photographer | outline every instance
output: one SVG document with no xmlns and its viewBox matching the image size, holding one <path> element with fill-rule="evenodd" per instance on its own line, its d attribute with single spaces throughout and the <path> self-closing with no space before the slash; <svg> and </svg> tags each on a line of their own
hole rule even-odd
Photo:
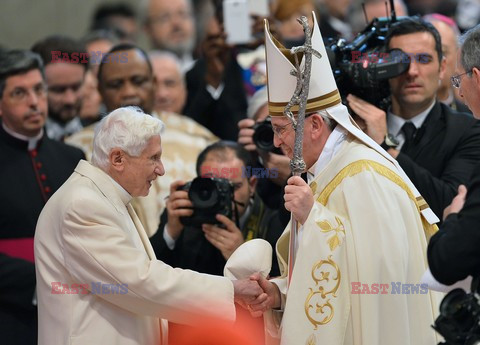
<svg viewBox="0 0 480 345">
<path fill-rule="evenodd" d="M 445 74 L 445 60 L 442 55 L 441 41 L 438 31 L 430 24 L 416 17 L 411 17 L 397 22 L 391 26 L 386 42 L 388 49 L 400 49 L 410 55 L 410 64 L 407 72 L 389 80 L 391 95 L 391 105 L 387 113 L 374 105 L 351 94 L 347 96 L 348 104 L 355 114 L 365 132 L 396 159 L 435 213 L 440 218 L 444 209 L 452 200 L 459 185 L 468 181 L 476 164 L 480 161 L 480 123 L 466 114 L 456 112 L 436 100 L 436 94 L 441 80 Z"/>
<path fill-rule="evenodd" d="M 246 150 L 250 152 L 260 167 L 264 167 L 268 169 L 274 168 L 278 170 L 278 176 L 274 177 L 271 176 L 267 179 L 260 180 L 257 187 L 257 192 L 265 203 L 270 207 L 276 209 L 283 206 L 283 189 L 290 174 L 290 159 L 286 156 L 280 153 L 279 149 L 275 149 L 273 145 L 273 131 L 268 117 L 268 109 L 267 88 L 265 87 L 256 92 L 250 100 L 247 114 L 249 119 L 240 120 L 238 124 L 239 130 L 238 142 L 243 145 Z M 284 226 L 286 226 L 287 220 Z"/>
<path fill-rule="evenodd" d="M 480 276 L 480 191 L 480 164 L 477 164 L 473 174 L 473 178 L 468 185 L 468 191 L 463 187 L 459 188 L 459 192 L 446 212 L 446 218 L 437 234 L 431 238 L 428 249 L 428 263 L 433 276 L 441 283 L 450 285 L 469 276 L 476 277 Z M 461 38 L 462 46 L 458 57 L 456 75 L 460 95 L 471 110 L 476 118 L 480 118 L 480 57 L 479 53 L 480 41 L 480 25 L 465 33 Z"/>
<path fill-rule="evenodd" d="M 248 172 L 253 172 L 252 165 L 249 153 L 240 145 L 234 142 L 220 141 L 207 147 L 199 156 L 197 160 L 197 176 L 202 177 L 217 177 L 227 178 L 233 185 L 233 192 L 232 219 L 220 213 L 215 216 L 217 224 L 205 224 L 197 225 L 194 218 L 202 216 L 189 198 L 189 193 L 184 189 L 185 181 L 177 181 L 172 183 L 166 211 L 162 216 L 161 223 L 156 235 L 150 239 L 157 255 L 173 266 L 216 275 L 223 275 L 223 269 L 227 259 L 244 241 L 256 238 L 264 238 L 274 246 L 283 229 L 278 222 L 277 212 L 267 208 L 255 192 L 258 177 L 252 176 L 246 176 Z M 274 255 L 271 275 L 279 275 L 275 254 Z M 207 190 L 199 191 L 200 197 L 207 194 Z M 184 225 L 185 221 L 195 225 Z"/>
</svg>

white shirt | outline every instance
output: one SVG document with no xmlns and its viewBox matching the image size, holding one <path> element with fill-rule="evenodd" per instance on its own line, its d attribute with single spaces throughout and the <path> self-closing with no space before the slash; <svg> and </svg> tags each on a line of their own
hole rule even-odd
<svg viewBox="0 0 480 345">
<path fill-rule="evenodd" d="M 399 144 L 396 149 L 400 150 L 405 142 L 405 136 L 402 130 L 403 125 L 407 122 L 412 122 L 417 130 L 422 126 L 426 118 L 431 110 L 435 104 L 435 99 L 430 106 L 424 111 L 410 119 L 406 120 L 399 116 L 394 114 L 389 110 L 387 118 L 387 124 L 388 132 L 394 136 L 398 140 Z"/>
</svg>

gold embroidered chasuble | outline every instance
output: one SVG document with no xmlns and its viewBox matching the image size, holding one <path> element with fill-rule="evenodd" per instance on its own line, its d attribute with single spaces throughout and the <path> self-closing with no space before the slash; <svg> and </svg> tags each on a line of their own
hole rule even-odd
<svg viewBox="0 0 480 345">
<path fill-rule="evenodd" d="M 427 267 L 426 252 L 427 241 L 418 206 L 409 188 L 397 174 L 395 166 L 375 151 L 349 136 L 336 155 L 310 185 L 314 193 L 315 203 L 303 227 L 290 287 L 286 294 L 286 274 L 288 267 L 289 224 L 277 243 L 277 253 L 283 277 L 274 280 L 286 297 L 284 313 L 272 312 L 266 315 L 267 327 L 271 331 L 282 320 L 279 332 L 281 345 L 316 344 L 340 345 L 347 344 L 382 345 L 434 344 L 438 342 L 432 327 L 438 308 L 438 297 L 424 288 L 419 288 L 420 280 Z"/>
</svg>

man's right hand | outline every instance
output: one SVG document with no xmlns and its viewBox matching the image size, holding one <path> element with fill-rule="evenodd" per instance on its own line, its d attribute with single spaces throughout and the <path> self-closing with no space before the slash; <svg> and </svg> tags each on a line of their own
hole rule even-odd
<svg viewBox="0 0 480 345">
<path fill-rule="evenodd" d="M 234 298 L 235 302 L 241 305 L 247 309 L 249 305 L 260 305 L 264 304 L 268 296 L 267 296 L 259 285 L 258 282 L 250 278 L 235 280 L 232 281 L 234 288 Z"/>
<path fill-rule="evenodd" d="M 256 151 L 257 148 L 253 141 L 253 137 L 254 131 L 253 126 L 255 125 L 255 121 L 252 119 L 247 118 L 242 120 L 238 122 L 239 132 L 238 139 L 238 143 L 244 146 L 245 149 L 249 151 Z"/>
<path fill-rule="evenodd" d="M 175 240 L 179 237 L 184 227 L 180 220 L 180 217 L 190 217 L 193 213 L 193 205 L 188 197 L 188 191 L 178 190 L 177 189 L 182 186 L 186 184 L 184 181 L 174 181 L 170 186 L 170 194 L 166 203 L 166 205 L 168 216 L 168 222 L 166 226 L 169 235 Z"/>
<path fill-rule="evenodd" d="M 262 315 L 266 311 L 270 309 L 277 308 L 281 308 L 281 296 L 280 291 L 277 285 L 271 282 L 262 276 L 258 272 L 249 277 L 252 280 L 257 282 L 263 291 L 265 295 L 260 295 L 258 299 L 255 300 L 248 303 L 248 309 L 253 317 L 258 317 Z"/>
</svg>

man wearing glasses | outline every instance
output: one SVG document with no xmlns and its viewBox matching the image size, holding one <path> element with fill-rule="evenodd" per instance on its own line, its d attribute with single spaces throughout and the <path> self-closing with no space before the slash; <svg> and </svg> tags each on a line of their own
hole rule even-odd
<svg viewBox="0 0 480 345">
<path fill-rule="evenodd" d="M 45 134 L 44 127 L 48 112 L 47 99 L 47 89 L 41 56 L 25 50 L 15 50 L 0 54 L 0 156 L 2 160 L 2 167 L 0 171 L 0 188 L 2 195 L 0 202 L 0 330 L 3 344 L 36 344 L 37 312 L 34 300 L 35 284 L 35 270 L 33 252 L 33 238 L 38 216 L 49 198 L 71 174 L 80 159 L 84 158 L 83 151 L 50 139 Z"/>
<path fill-rule="evenodd" d="M 480 200 L 480 164 L 476 165 L 472 179 L 468 184 L 468 190 L 463 186 L 459 188 L 459 194 L 454 199 L 445 214 L 446 218 L 438 233 L 431 238 L 428 249 L 428 263 L 433 276 L 441 283 L 450 285 L 469 276 L 478 277 L 480 273 L 480 253 L 478 249 L 480 244 L 480 234 L 478 230 L 480 222 L 479 204 Z M 457 70 L 458 74 L 452 77 L 452 84 L 459 89 L 459 94 L 476 118 L 480 118 L 480 72 L 479 68 L 480 64 L 479 54 L 480 40 L 480 26 L 476 26 L 461 37 L 462 46 L 457 58 Z"/>
<path fill-rule="evenodd" d="M 418 18 L 412 17 L 394 24 L 391 28 L 387 40 L 388 49 L 400 49 L 412 56 L 428 57 L 420 59 L 411 59 L 409 69 L 401 75 L 389 80 L 391 92 L 391 106 L 387 113 L 371 104 L 353 95 L 346 97 L 351 108 L 365 124 L 365 132 L 396 159 L 439 218 L 442 217 L 443 210 L 455 196 L 458 185 L 468 181 L 476 164 L 480 161 L 480 123 L 463 113 L 455 112 L 435 99 L 441 81 L 445 76 L 445 68 L 446 62 L 442 55 L 441 41 L 438 31 L 430 24 Z M 454 87 L 466 76 L 458 75 L 452 78 Z"/>
</svg>

